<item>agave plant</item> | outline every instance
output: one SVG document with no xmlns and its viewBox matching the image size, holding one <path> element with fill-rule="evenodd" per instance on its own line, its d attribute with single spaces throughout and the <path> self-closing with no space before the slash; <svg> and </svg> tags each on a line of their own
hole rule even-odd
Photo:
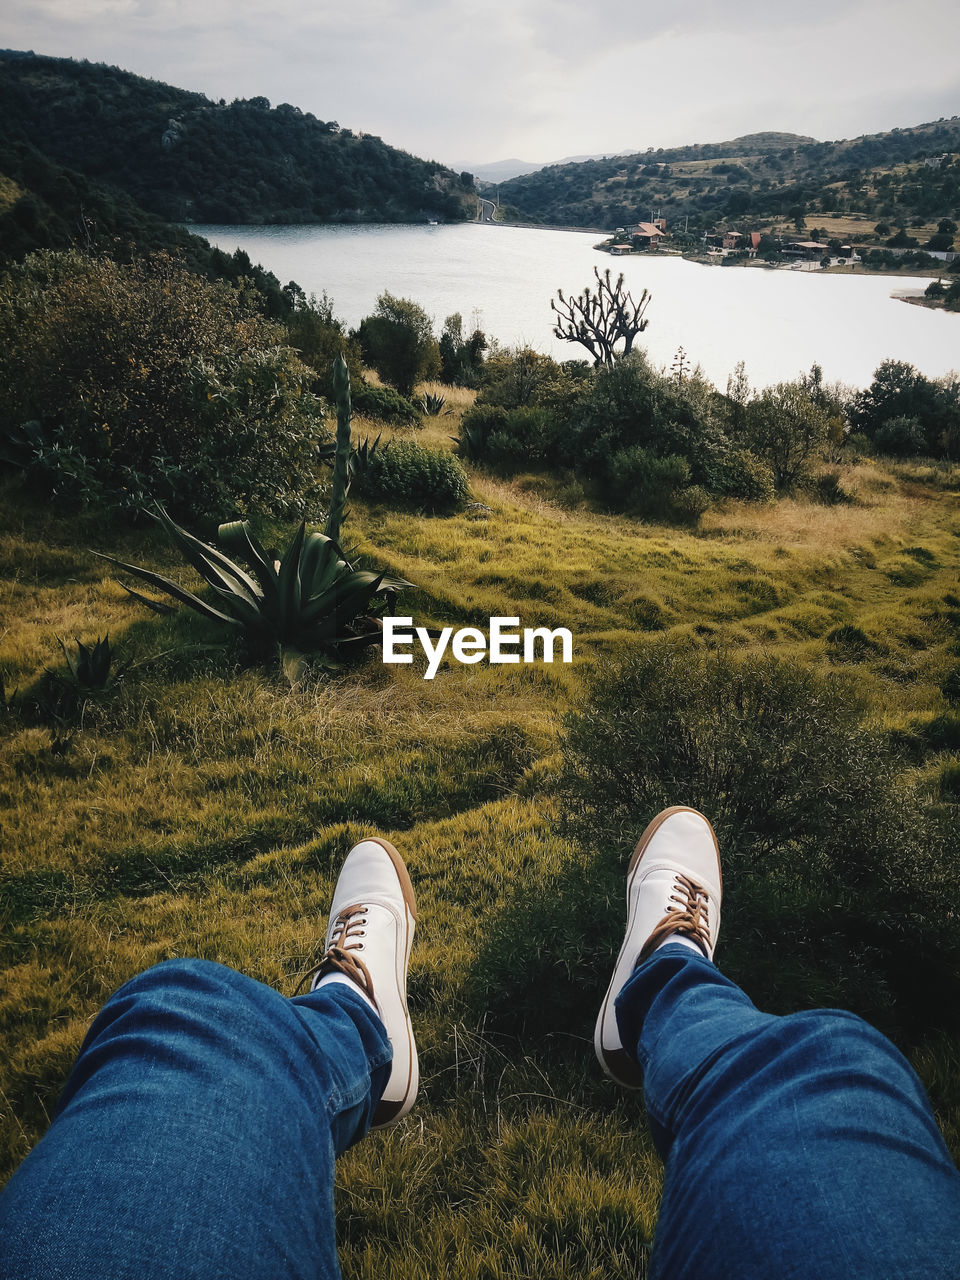
<svg viewBox="0 0 960 1280">
<path fill-rule="evenodd" d="M 317 532 L 308 533 L 303 522 L 277 563 L 258 542 L 247 520 L 221 524 L 217 535 L 223 552 L 199 540 L 176 524 L 158 503 L 155 514 L 181 552 L 212 591 L 212 599 L 204 599 L 160 574 L 107 556 L 101 557 L 175 598 L 204 617 L 240 631 L 259 652 L 279 645 L 287 672 L 303 652 L 322 652 L 332 659 L 344 656 L 350 649 L 379 640 L 380 631 L 375 622 L 365 616 L 379 595 L 389 597 L 412 584 L 402 579 L 367 570 L 356 570 L 346 561 L 337 541 Z M 168 607 L 126 587 L 130 595 L 152 608 L 167 611 Z M 242 556 L 252 572 L 248 573 L 224 552 Z"/>
<path fill-rule="evenodd" d="M 372 441 L 368 435 L 361 440 L 351 450 L 348 463 L 348 479 L 351 483 L 364 475 L 371 461 L 378 451 L 382 433 L 378 433 L 377 437 Z M 331 441 L 318 445 L 318 456 L 321 461 L 333 465 L 336 449 L 336 443 Z"/>
<path fill-rule="evenodd" d="M 429 416 L 446 416 L 450 414 L 451 410 L 444 410 L 445 398 L 442 394 L 426 393 L 416 402 L 417 407 L 425 414 Z"/>
<path fill-rule="evenodd" d="M 449 437 L 455 443 L 454 453 L 459 457 L 467 461 L 478 461 L 484 456 L 488 431 L 486 426 L 461 424 L 459 435 Z"/>
<path fill-rule="evenodd" d="M 62 639 L 57 638 L 67 665 L 68 677 L 79 690 L 90 693 L 107 691 L 117 684 L 129 667 L 130 663 L 114 664 L 116 650 L 111 646 L 108 635 L 102 638 L 98 637 L 92 648 L 75 639 L 76 652 L 71 652 Z"/>
</svg>

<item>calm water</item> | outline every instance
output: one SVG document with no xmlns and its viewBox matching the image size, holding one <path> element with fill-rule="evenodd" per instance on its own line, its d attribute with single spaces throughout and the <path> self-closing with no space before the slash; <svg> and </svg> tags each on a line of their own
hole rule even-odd
<svg viewBox="0 0 960 1280">
<path fill-rule="evenodd" d="M 921 292 L 929 280 L 852 274 L 827 276 L 797 271 L 707 267 L 670 257 L 611 258 L 592 249 L 598 234 L 464 224 L 449 226 L 200 226 L 190 227 L 229 253 L 240 247 L 284 282 L 294 279 L 308 292 L 328 292 L 336 313 L 352 327 L 373 310 L 378 294 L 384 290 L 416 300 L 435 318 L 437 333 L 448 314 L 461 311 L 466 326 L 476 320 L 487 334 L 510 346 L 523 342 L 563 359 L 585 354 L 582 348 L 553 338 L 550 300 L 558 288 L 577 293 L 591 280 L 594 265 L 622 272 L 636 299 L 645 286 L 653 296 L 647 312 L 650 323 L 641 340 L 657 364 L 670 364 L 679 345 L 722 389 L 736 362 L 743 359 L 754 386 L 792 378 L 819 360 L 827 377 L 863 387 L 882 358 L 909 360 L 930 377 L 960 368 L 960 316 L 909 305 L 890 296 L 895 292 Z"/>
</svg>

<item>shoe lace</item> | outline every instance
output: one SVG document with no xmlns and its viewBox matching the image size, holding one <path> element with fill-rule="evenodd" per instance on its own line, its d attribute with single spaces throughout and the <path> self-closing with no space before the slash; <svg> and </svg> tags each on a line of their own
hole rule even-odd
<svg viewBox="0 0 960 1280">
<path fill-rule="evenodd" d="M 709 915 L 709 893 L 703 886 L 682 873 L 677 873 L 669 899 L 670 905 L 665 916 L 655 927 L 643 947 L 640 958 L 644 959 L 670 935 L 681 934 L 691 937 L 703 950 L 708 959 L 711 951 Z"/>
<path fill-rule="evenodd" d="M 340 911 L 334 920 L 327 949 L 319 964 L 313 968 L 301 979 L 297 991 L 309 980 L 311 991 L 318 979 L 332 972 L 339 972 L 355 983 L 375 1003 L 372 979 L 368 967 L 356 953 L 364 947 L 363 939 L 367 922 L 367 907 L 362 904 L 355 904 Z"/>
</svg>

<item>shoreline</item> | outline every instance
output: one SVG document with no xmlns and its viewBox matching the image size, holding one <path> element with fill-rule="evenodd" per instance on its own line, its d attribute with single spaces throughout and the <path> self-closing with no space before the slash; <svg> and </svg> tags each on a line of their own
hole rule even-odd
<svg viewBox="0 0 960 1280">
<path fill-rule="evenodd" d="M 527 222 L 504 222 L 500 221 L 482 222 L 477 221 L 477 225 L 508 227 L 524 229 L 576 232 L 587 234 L 609 236 L 609 228 L 564 226 Z M 848 267 L 833 265 L 827 268 L 817 267 L 808 274 L 828 274 L 859 275 L 869 277 L 905 278 L 902 272 L 885 268 L 875 269 L 855 264 Z M 729 266 L 744 268 L 782 270 L 792 270 L 799 264 L 790 262 L 776 263 L 750 258 L 736 261 Z M 914 278 L 938 279 L 947 273 L 945 268 L 919 267 L 909 269 L 908 274 Z M 722 262 L 709 260 L 698 255 L 660 250 L 658 254 L 680 257 L 684 260 L 706 266 L 720 266 Z M 649 251 L 634 251 L 628 254 L 614 256 L 643 258 L 650 255 Z M 609 250 L 601 245 L 594 245 L 597 251 L 609 254 Z"/>
</svg>

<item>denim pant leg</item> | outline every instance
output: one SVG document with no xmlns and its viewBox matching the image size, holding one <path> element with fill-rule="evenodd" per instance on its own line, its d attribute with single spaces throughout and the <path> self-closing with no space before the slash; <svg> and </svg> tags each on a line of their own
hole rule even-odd
<svg viewBox="0 0 960 1280">
<path fill-rule="evenodd" d="M 13 1176 L 0 1200 L 0 1277 L 5 1280 L 328 1280 L 338 1277 L 333 1201 L 334 1157 L 365 1134 L 389 1074 L 392 1051 L 380 1019 L 358 993 L 338 983 L 293 1000 L 226 967 L 198 959 L 163 962 L 128 982 L 104 1006 L 85 1039 L 48 1131 Z"/>
<path fill-rule="evenodd" d="M 667 1280 L 956 1280 L 960 1275 L 960 1179 L 939 1132 L 922 1085 L 905 1059 L 880 1033 L 849 1013 L 822 1010 L 781 1017 L 758 1012 L 743 992 L 691 949 L 672 943 L 638 967 L 615 1002 L 622 1043 L 635 1051 L 644 1073 L 644 1095 L 657 1147 L 665 1161 L 664 1190 L 652 1255 L 651 1276 Z"/>
</svg>

